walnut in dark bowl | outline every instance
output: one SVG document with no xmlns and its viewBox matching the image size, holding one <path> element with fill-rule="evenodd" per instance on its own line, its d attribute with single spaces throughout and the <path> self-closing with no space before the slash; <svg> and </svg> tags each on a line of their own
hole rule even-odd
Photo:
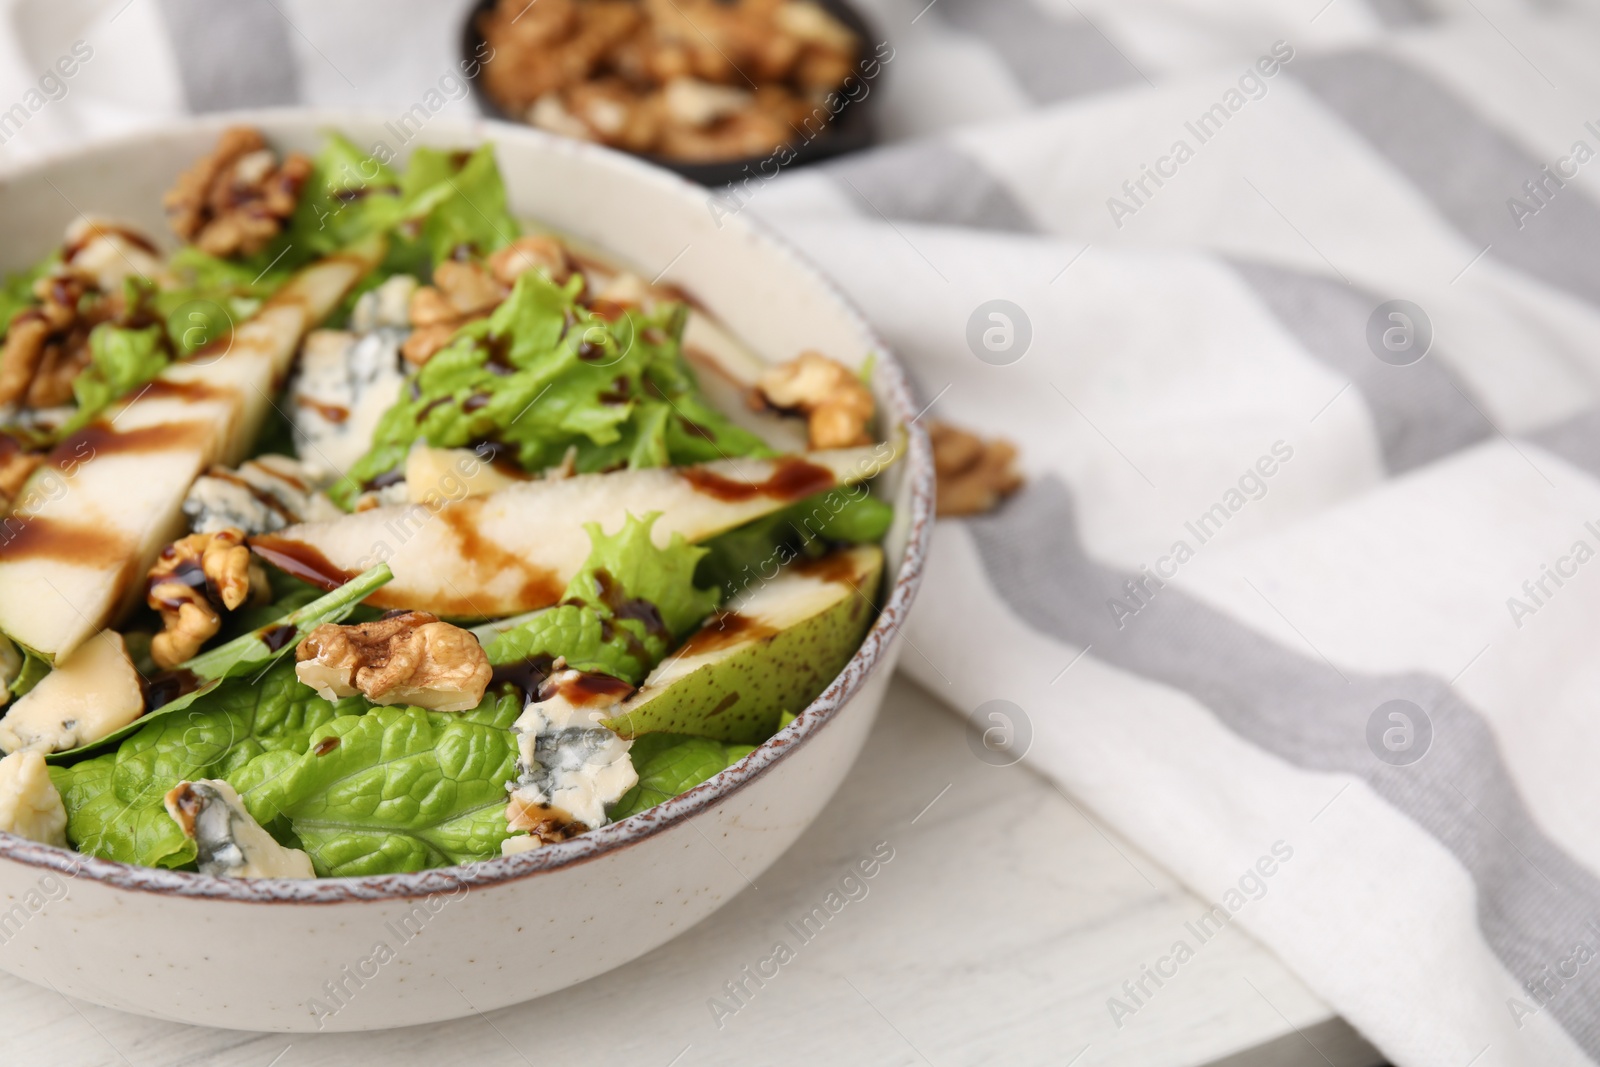
<svg viewBox="0 0 1600 1067">
<path fill-rule="evenodd" d="M 482 0 L 471 10 L 463 31 L 463 63 L 484 113 L 630 152 L 708 186 L 772 178 L 782 170 L 869 146 L 875 139 L 872 101 L 894 52 L 852 7 L 840 0 L 516 0 Z"/>
</svg>

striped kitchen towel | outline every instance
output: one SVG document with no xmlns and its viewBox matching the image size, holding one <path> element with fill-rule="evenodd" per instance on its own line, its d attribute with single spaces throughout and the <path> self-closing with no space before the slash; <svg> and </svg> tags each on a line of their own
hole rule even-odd
<svg viewBox="0 0 1600 1067">
<path fill-rule="evenodd" d="M 1129 1028 L 1215 927 L 1238 921 L 1402 1067 L 1600 1062 L 1600 527 L 1600 12 L 1544 0 L 875 0 L 887 58 L 875 82 L 888 144 L 869 153 L 796 173 L 761 173 L 709 195 L 713 213 L 750 212 L 782 230 L 837 278 L 916 373 L 931 416 L 1005 433 L 1021 447 L 1030 484 L 993 515 L 942 524 L 902 664 L 1001 747 L 978 750 L 995 764 L 1021 759 L 1056 780 L 1216 905 L 1136 982 L 1106 992 L 1105 1043 Z M 6 155 L 191 111 L 291 102 L 366 106 L 398 115 L 438 85 L 449 109 L 471 113 L 452 85 L 460 5 L 403 0 L 117 0 L 106 4 L 10 0 L 0 41 L 0 110 L 34 92 L 48 103 L 3 136 Z M 80 40 L 94 51 L 67 80 L 48 72 Z"/>
</svg>

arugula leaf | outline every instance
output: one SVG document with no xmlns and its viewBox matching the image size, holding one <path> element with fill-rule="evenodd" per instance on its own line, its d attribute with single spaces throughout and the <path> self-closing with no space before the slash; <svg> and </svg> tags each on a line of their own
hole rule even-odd
<svg viewBox="0 0 1600 1067">
<path fill-rule="evenodd" d="M 137 731 L 114 752 L 50 770 L 68 814 L 68 838 L 80 852 L 122 862 L 175 868 L 194 861 L 194 847 L 167 814 L 162 801 L 167 791 L 184 779 L 228 777 L 265 752 L 303 750 L 317 728 L 341 715 L 348 715 L 366 706 L 357 696 L 336 702 L 325 701 L 297 680 L 292 663 L 279 663 L 258 679 L 227 680 L 182 713 L 167 713 L 156 721 L 140 720 Z"/>
<path fill-rule="evenodd" d="M 203 679 L 231 677 L 264 665 L 295 646 L 312 630 L 325 623 L 337 622 L 348 616 L 368 595 L 392 580 L 392 572 L 386 564 L 378 564 L 319 598 L 290 612 L 271 626 L 241 636 L 214 648 L 182 664 L 182 668 Z M 282 632 L 285 628 L 293 628 L 293 635 Z"/>
<path fill-rule="evenodd" d="M 506 785 L 515 777 L 518 754 L 514 735 L 494 722 L 406 707 L 374 707 L 364 715 L 339 717 L 313 732 L 306 752 L 269 752 L 229 777 L 253 816 L 264 826 L 283 826 L 310 855 L 318 876 L 358 876 L 411 871 L 493 858 L 509 833 L 505 817 Z M 495 705 L 517 709 L 521 696 L 508 692 Z"/>
<path fill-rule="evenodd" d="M 131 723 L 100 738 L 70 750 L 47 754 L 47 762 L 62 763 L 132 735 L 155 720 L 204 703 L 226 680 L 267 667 L 296 645 L 312 630 L 325 623 L 338 622 L 349 616 L 366 596 L 392 579 L 392 573 L 386 564 L 380 564 L 316 600 L 285 615 L 275 623 L 240 636 L 181 664 L 175 675 L 186 680 L 199 680 L 202 684 L 149 711 Z"/>
<path fill-rule="evenodd" d="M 640 781 L 607 811 L 613 822 L 642 812 L 711 778 L 753 752 L 755 746 L 726 744 L 708 738 L 669 734 L 646 734 L 635 741 L 629 752 Z"/>
</svg>

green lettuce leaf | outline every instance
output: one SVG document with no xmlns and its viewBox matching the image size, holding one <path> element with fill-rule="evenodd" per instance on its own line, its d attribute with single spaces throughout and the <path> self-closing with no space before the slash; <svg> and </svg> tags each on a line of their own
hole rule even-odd
<svg viewBox="0 0 1600 1067">
<path fill-rule="evenodd" d="M 265 275 L 276 289 L 294 270 L 375 233 L 388 233 L 391 239 L 384 263 L 362 283 L 361 291 L 400 271 L 426 276 L 432 265 L 464 246 L 482 256 L 513 240 L 521 231 L 508 211 L 504 185 L 490 145 L 469 153 L 417 148 L 403 174 L 341 135 L 331 132 L 313 161 L 312 172 L 284 232 L 256 254 L 237 262 L 242 270 Z M 336 322 L 348 311 L 349 300 L 333 317 Z"/>
<path fill-rule="evenodd" d="M 554 659 L 564 657 L 570 667 L 581 671 L 606 674 L 637 685 L 651 669 L 652 659 L 640 633 L 640 624 L 632 622 L 619 629 L 607 616 L 591 607 L 568 604 L 557 606 L 514 621 L 514 625 L 484 638 L 484 649 L 493 666 L 506 666 L 543 657 Z"/>
<path fill-rule="evenodd" d="M 7 639 L 0 636 L 0 640 L 11 646 L 21 658 L 21 665 L 15 678 L 11 680 L 8 688 L 9 698 L 17 698 L 23 696 L 29 691 L 53 669 L 50 661 L 24 646 L 14 645 Z"/>
<path fill-rule="evenodd" d="M 194 842 L 184 836 L 166 812 L 162 801 L 166 790 L 148 782 L 146 792 L 127 802 L 119 798 L 112 787 L 117 755 L 113 753 L 84 761 L 69 768 L 51 767 L 50 772 L 68 814 L 67 839 L 78 852 L 95 857 L 144 866 L 176 868 L 194 863 L 197 851 Z"/>
<path fill-rule="evenodd" d="M 70 762 L 85 753 L 115 743 L 149 726 L 153 720 L 177 714 L 196 706 L 204 707 L 229 679 L 261 671 L 293 649 L 312 630 L 323 623 L 338 623 L 354 612 L 366 596 L 393 578 L 387 564 L 379 564 L 334 590 L 267 625 L 226 642 L 183 663 L 176 671 L 157 676 L 152 683 L 160 683 L 165 678 L 182 679 L 190 689 L 150 710 L 130 724 L 75 749 L 46 755 L 48 762 Z"/>
<path fill-rule="evenodd" d="M 413 152 L 401 186 L 408 218 L 423 217 L 422 243 L 434 264 L 450 257 L 463 247 L 482 257 L 512 242 L 521 232 L 508 209 L 506 191 L 491 145 L 485 144 L 470 154 L 420 147 Z"/>
<path fill-rule="evenodd" d="M 492 665 L 503 666 L 542 656 L 563 657 L 574 669 L 610 675 L 637 685 L 677 641 L 698 626 L 719 604 L 720 592 L 694 586 L 696 567 L 705 550 L 674 534 L 665 548 L 655 546 L 651 533 L 656 514 L 640 519 L 629 514 L 616 534 L 606 535 L 597 524 L 585 525 L 593 547 L 582 569 L 570 581 L 560 605 L 513 620 L 489 624 L 476 630 Z"/>
<path fill-rule="evenodd" d="M 510 295 L 488 318 L 468 323 L 410 379 L 375 431 L 371 450 L 357 462 L 331 495 L 346 508 L 373 479 L 401 468 L 412 444 L 421 439 L 436 447 L 470 447 L 488 441 L 509 449 L 524 469 L 539 470 L 558 464 L 573 446 L 579 471 L 686 464 L 727 457 L 772 454 L 760 438 L 738 427 L 704 401 L 680 351 L 686 307 L 668 303 L 647 314 L 635 308 L 609 321 L 576 302 L 583 283 L 578 275 L 558 286 L 540 271 L 529 271 L 519 278 Z"/>
<path fill-rule="evenodd" d="M 726 744 L 706 738 L 669 734 L 646 734 L 635 741 L 629 752 L 640 781 L 607 811 L 613 822 L 642 812 L 711 778 L 754 751 L 754 746 Z"/>
<path fill-rule="evenodd" d="M 277 664 L 260 677 L 228 680 L 183 711 L 145 722 L 114 752 L 49 770 L 68 812 L 67 838 L 82 853 L 118 861 L 149 866 L 181 867 L 193 861 L 195 848 L 165 812 L 163 796 L 180 781 L 201 778 L 227 778 L 263 753 L 305 750 L 315 729 L 341 715 L 348 716 L 366 706 L 359 697 L 331 703 L 297 680 L 292 662 Z"/>
<path fill-rule="evenodd" d="M 323 624 L 342 621 L 370 594 L 393 579 L 392 570 L 385 564 L 379 564 L 307 604 L 296 608 L 269 626 L 241 636 L 207 651 L 184 663 L 181 667 L 204 679 L 232 677 L 258 668 L 297 646 L 310 631 Z"/>
<path fill-rule="evenodd" d="M 518 752 L 514 736 L 505 727 L 520 707 L 520 694 L 508 692 L 495 700 L 490 720 L 431 712 L 412 707 L 376 707 L 361 715 L 342 716 L 313 731 L 307 749 L 298 754 L 286 751 L 264 754 L 229 778 L 256 820 L 297 842 L 310 855 L 318 876 L 361 876 L 419 870 L 492 858 L 509 832 L 505 819 L 506 785 L 515 777 Z"/>
<path fill-rule="evenodd" d="M 227 336 L 235 327 L 251 318 L 268 297 L 290 279 L 294 271 L 282 261 L 260 268 L 214 257 L 193 246 L 183 246 L 168 259 L 168 270 L 179 282 L 174 288 L 157 290 L 148 296 L 150 304 L 165 324 L 167 335 L 179 358 L 186 357 L 202 347 Z"/>
<path fill-rule="evenodd" d="M 156 325 L 135 329 L 102 322 L 90 332 L 88 340 L 91 364 L 71 383 L 78 407 L 67 431 L 85 424 L 113 401 L 156 377 L 172 361 L 164 326 Z"/>
<path fill-rule="evenodd" d="M 55 250 L 30 268 L 6 275 L 0 283 L 0 337 L 4 336 L 16 314 L 38 303 L 33 294 L 33 285 L 38 279 L 51 271 L 60 261 L 60 250 Z"/>
<path fill-rule="evenodd" d="M 893 507 L 865 493 L 865 486 L 834 489 L 798 502 L 782 510 L 705 541 L 706 554 L 695 576 L 700 584 L 719 586 L 730 598 L 752 584 L 773 578 L 779 567 L 795 559 L 821 557 L 834 545 L 879 543 L 893 521 Z"/>
<path fill-rule="evenodd" d="M 720 597 L 716 590 L 697 588 L 694 583 L 695 567 L 708 550 L 688 543 L 679 532 L 672 534 L 666 547 L 657 547 L 651 535 L 657 512 L 641 518 L 629 514 L 618 532 L 607 535 L 597 523 L 584 524 L 593 548 L 583 567 L 568 585 L 565 599 L 577 599 L 596 607 L 605 607 L 622 616 L 639 609 L 638 601 L 651 605 L 674 638 L 683 638 L 717 607 Z"/>
<path fill-rule="evenodd" d="M 404 219 L 398 178 L 389 167 L 365 153 L 340 134 L 330 133 L 313 161 L 312 171 L 284 231 L 261 251 L 240 261 L 241 268 L 257 272 L 271 272 L 286 279 L 294 270 L 375 233 L 388 231 Z"/>
</svg>

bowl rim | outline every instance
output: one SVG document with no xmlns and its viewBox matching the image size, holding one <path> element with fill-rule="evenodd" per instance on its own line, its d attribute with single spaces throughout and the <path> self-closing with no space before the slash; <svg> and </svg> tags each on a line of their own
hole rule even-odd
<svg viewBox="0 0 1600 1067">
<path fill-rule="evenodd" d="M 910 510 L 905 551 L 873 626 L 838 676 L 796 719 L 740 762 L 703 783 L 644 812 L 574 838 L 515 855 L 411 873 L 308 879 L 233 879 L 101 859 L 0 831 L 0 858 L 26 866 L 99 882 L 116 889 L 188 898 L 247 903 L 331 904 L 408 899 L 494 887 L 584 864 L 641 843 L 707 811 L 757 780 L 824 729 L 882 664 L 914 600 L 923 575 L 933 525 L 935 492 L 932 453 L 907 376 L 895 355 L 850 300 L 816 265 L 765 223 L 744 212 L 720 222 L 743 228 L 747 237 L 771 247 L 834 302 L 869 344 L 897 425 L 906 428 Z M 356 123 L 382 123 L 384 114 L 355 108 L 271 108 L 189 117 L 151 125 L 132 132 L 94 139 L 0 165 L 0 193 L 10 181 L 121 147 L 240 124 L 256 125 L 266 133 L 328 131 Z M 709 196 L 708 190 L 646 160 L 595 144 L 558 137 L 535 128 L 488 118 L 461 118 L 438 115 L 420 143 L 476 144 L 520 139 L 536 141 L 544 151 L 588 158 L 598 165 L 615 168 L 690 205 Z"/>
</svg>

